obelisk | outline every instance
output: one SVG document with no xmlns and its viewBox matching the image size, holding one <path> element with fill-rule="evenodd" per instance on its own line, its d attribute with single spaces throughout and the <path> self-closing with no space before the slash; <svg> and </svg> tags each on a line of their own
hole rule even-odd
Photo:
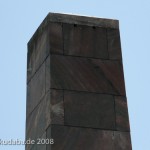
<svg viewBox="0 0 150 150">
<path fill-rule="evenodd" d="M 53 13 L 49 13 L 28 43 L 27 74 L 27 100 L 26 123 L 26 140 L 35 140 L 35 144 L 26 145 L 26 150 L 131 150 L 131 143 L 129 121 L 124 77 L 120 38 L 119 27 L 119 21 L 117 20 L 92 17 Z"/>
</svg>

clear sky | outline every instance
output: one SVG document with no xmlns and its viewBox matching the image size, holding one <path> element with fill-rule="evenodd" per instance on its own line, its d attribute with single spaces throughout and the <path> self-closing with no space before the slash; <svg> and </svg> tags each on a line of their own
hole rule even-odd
<svg viewBox="0 0 150 150">
<path fill-rule="evenodd" d="M 0 139 L 6 140 L 11 139 L 24 139 L 25 135 L 25 120 L 26 98 L 26 67 L 27 47 L 27 43 L 48 12 L 57 12 L 78 14 L 108 18 L 120 19 L 120 29 L 122 48 L 126 88 L 128 100 L 129 114 L 130 119 L 131 131 L 133 150 L 150 150 L 150 100 L 149 96 L 150 92 L 150 0 L 128 0 L 124 1 L 118 0 L 52 0 L 12 0 L 0 0 Z M 0 150 L 24 150 L 24 146 L 0 146 Z"/>
</svg>

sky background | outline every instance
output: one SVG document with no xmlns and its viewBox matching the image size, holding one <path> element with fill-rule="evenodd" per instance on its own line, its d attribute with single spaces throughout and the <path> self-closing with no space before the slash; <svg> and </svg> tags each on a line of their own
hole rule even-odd
<svg viewBox="0 0 150 150">
<path fill-rule="evenodd" d="M 150 101 L 150 60 L 150 0 L 128 0 L 124 1 L 116 0 L 55 0 L 14 0 L 0 0 L 0 139 L 4 140 L 13 139 L 17 139 L 24 140 L 25 136 L 25 125 L 26 93 L 26 71 L 27 49 L 27 43 L 39 25 L 49 12 L 71 13 L 84 15 L 118 19 L 120 22 L 120 29 L 122 48 L 123 59 L 128 105 L 130 121 L 133 150 L 150 150 Z M 0 150 L 24 150 L 24 146 L 0 146 Z"/>
</svg>

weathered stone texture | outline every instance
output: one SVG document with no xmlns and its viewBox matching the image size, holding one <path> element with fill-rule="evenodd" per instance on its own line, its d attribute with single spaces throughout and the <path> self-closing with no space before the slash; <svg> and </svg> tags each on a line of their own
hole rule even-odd
<svg viewBox="0 0 150 150">
<path fill-rule="evenodd" d="M 54 144 L 42 144 L 26 145 L 26 150 L 132 150 L 131 145 L 129 120 L 126 95 L 123 69 L 119 27 L 118 20 L 104 19 L 92 17 L 69 15 L 65 14 L 49 13 L 28 43 L 27 77 L 27 97 L 26 130 L 26 139 L 32 139 L 37 140 L 37 138 L 49 139 L 54 138 Z"/>
</svg>

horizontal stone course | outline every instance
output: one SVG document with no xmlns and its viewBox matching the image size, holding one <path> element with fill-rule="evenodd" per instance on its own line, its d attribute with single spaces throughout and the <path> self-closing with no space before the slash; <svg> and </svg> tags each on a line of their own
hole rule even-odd
<svg viewBox="0 0 150 150">
<path fill-rule="evenodd" d="M 81 58 L 68 56 L 55 55 L 51 55 L 50 58 L 50 65 L 51 63 L 50 70 L 50 77 L 51 75 L 50 86 L 52 88 L 69 90 L 82 91 L 93 92 L 111 94 L 117 95 L 121 95 L 125 96 L 124 79 L 122 66 L 121 62 L 117 61 L 107 61 L 96 59 Z"/>
<path fill-rule="evenodd" d="M 70 127 L 53 125 L 47 129 L 47 138 L 53 138 L 55 143 L 52 145 L 47 145 L 47 150 L 63 150 L 61 149 L 68 150 L 84 150 L 82 149 L 91 150 L 132 150 L 131 147 L 131 145 L 130 134 L 126 132 L 120 132 L 114 131 L 102 130 L 74 127 Z"/>
<path fill-rule="evenodd" d="M 53 13 L 49 13 L 38 28 L 35 33 L 32 37 L 28 43 L 30 45 L 42 32 L 43 34 L 43 31 L 47 26 L 48 25 L 52 22 L 53 23 L 61 23 L 76 24 L 90 26 L 104 27 L 107 28 L 118 29 L 119 27 L 119 21 L 114 19 L 99 18 L 95 17 L 80 16 L 76 15 L 66 14 Z"/>
<path fill-rule="evenodd" d="M 115 115 L 114 100 L 113 96 L 110 95 L 98 94 L 83 92 L 74 92 L 64 91 L 64 110 L 65 108 L 64 123 L 66 125 L 84 127 L 94 128 L 109 129 L 114 129 L 115 131 Z"/>
</svg>

